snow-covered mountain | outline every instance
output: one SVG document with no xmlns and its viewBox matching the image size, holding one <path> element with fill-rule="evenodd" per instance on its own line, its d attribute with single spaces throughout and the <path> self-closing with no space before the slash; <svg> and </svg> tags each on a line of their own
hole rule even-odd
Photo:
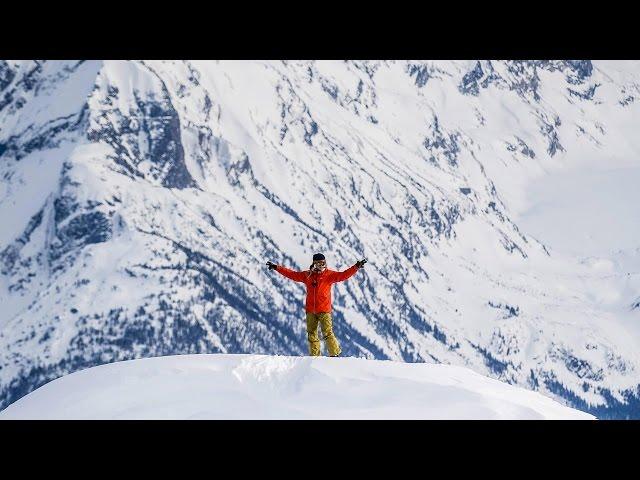
<svg viewBox="0 0 640 480">
<path fill-rule="evenodd" d="M 102 365 L 70 374 L 44 385 L 0 412 L 1 419 L 292 419 L 594 419 L 591 415 L 562 405 L 540 394 L 506 384 L 457 366 L 396 362 L 349 358 L 343 359 L 307 357 L 215 354 L 211 355 L 184 355 L 141 359 Z"/>
<path fill-rule="evenodd" d="M 639 221 L 640 141 L 635 133 L 640 120 L 640 63 L 573 61 L 232 62 L 202 61 L 4 61 L 0 71 L 0 409 L 51 379 L 93 365 L 148 356 L 200 353 L 253 353 L 299 355 L 307 353 L 303 314 L 303 287 L 265 269 L 265 260 L 306 269 L 314 252 L 324 252 L 331 268 L 345 269 L 364 256 L 370 260 L 364 270 L 334 289 L 334 326 L 346 356 L 459 365 L 545 394 L 599 417 L 640 417 L 640 268 Z"/>
</svg>

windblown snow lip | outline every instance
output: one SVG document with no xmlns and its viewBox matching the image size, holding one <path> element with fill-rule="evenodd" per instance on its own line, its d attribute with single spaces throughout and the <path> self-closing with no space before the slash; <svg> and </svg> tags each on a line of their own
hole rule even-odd
<svg viewBox="0 0 640 480">
<path fill-rule="evenodd" d="M 480 375 L 466 368 L 439 364 L 409 363 L 351 358 L 303 357 L 233 354 L 202 354 L 148 358 L 114 363 L 82 370 L 50 382 L 19 400 L 0 413 L 0 419 L 595 419 L 592 415 L 564 406 L 545 396 Z"/>
</svg>

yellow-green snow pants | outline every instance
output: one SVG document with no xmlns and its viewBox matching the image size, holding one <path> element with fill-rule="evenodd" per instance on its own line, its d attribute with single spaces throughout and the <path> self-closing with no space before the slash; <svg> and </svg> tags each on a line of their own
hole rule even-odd
<svg viewBox="0 0 640 480">
<path fill-rule="evenodd" d="M 309 352 L 311 356 L 321 356 L 321 351 L 320 340 L 318 336 L 318 325 L 320 325 L 323 339 L 325 342 L 326 348 L 330 356 L 337 356 L 341 353 L 341 349 L 332 329 L 332 320 L 331 313 L 324 312 L 322 313 L 306 313 L 306 319 L 307 331 L 309 346 Z"/>
</svg>

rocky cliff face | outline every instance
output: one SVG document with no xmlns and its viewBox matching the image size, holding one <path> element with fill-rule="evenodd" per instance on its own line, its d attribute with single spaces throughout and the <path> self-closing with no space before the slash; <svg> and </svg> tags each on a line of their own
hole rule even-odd
<svg viewBox="0 0 640 480">
<path fill-rule="evenodd" d="M 631 269 L 640 262 L 637 248 L 619 257 L 585 258 L 558 252 L 522 229 L 519 219 L 528 185 L 571 163 L 578 165 L 585 157 L 605 165 L 623 161 L 636 166 L 640 145 L 631 134 L 639 120 L 640 64 L 630 62 L 548 61 L 391 62 L 19 62 L 0 62 L 0 297 L 0 406 L 5 406 L 49 380 L 78 369 L 111 361 L 158 355 L 207 352 L 305 354 L 302 287 L 264 269 L 266 259 L 295 268 L 307 268 L 312 253 L 323 251 L 332 268 L 344 269 L 365 255 L 371 262 L 351 280 L 334 287 L 334 325 L 345 355 L 465 365 L 483 373 L 545 393 L 600 416 L 640 417 L 638 339 L 638 278 Z M 606 302 L 596 292 L 614 291 Z"/>
</svg>

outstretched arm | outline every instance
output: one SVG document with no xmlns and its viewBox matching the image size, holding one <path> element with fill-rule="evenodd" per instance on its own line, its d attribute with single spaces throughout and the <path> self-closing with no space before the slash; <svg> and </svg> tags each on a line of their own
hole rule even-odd
<svg viewBox="0 0 640 480">
<path fill-rule="evenodd" d="M 341 282 L 346 280 L 355 274 L 359 268 L 359 264 L 355 264 L 344 271 L 339 271 L 333 272 L 331 279 L 332 282 Z"/>
<path fill-rule="evenodd" d="M 295 271 L 279 265 L 278 264 L 275 268 L 276 271 L 282 275 L 294 281 L 299 282 L 304 282 L 306 276 L 306 272 L 302 271 Z"/>
</svg>

